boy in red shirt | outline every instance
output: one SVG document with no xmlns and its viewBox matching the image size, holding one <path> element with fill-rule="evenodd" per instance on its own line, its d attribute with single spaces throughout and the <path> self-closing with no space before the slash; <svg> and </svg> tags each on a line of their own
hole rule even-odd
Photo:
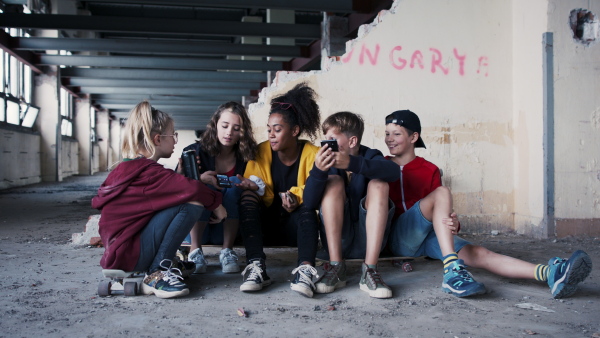
<svg viewBox="0 0 600 338">
<path fill-rule="evenodd" d="M 393 221 L 388 245 L 394 255 L 411 257 L 424 256 L 442 260 L 444 264 L 443 291 L 459 297 L 463 297 L 485 293 L 486 289 L 483 284 L 475 281 L 465 266 L 482 268 L 504 277 L 532 279 L 547 282 L 554 298 L 563 298 L 571 295 L 577 290 L 577 285 L 589 275 L 592 265 L 590 257 L 584 252 L 580 250 L 575 251 L 569 259 L 554 258 L 550 259 L 548 265 L 534 264 L 493 252 L 481 246 L 474 245 L 456 235 L 460 228 L 456 215 L 452 213 L 453 205 L 452 196 L 449 189 L 441 185 L 441 176 L 438 167 L 415 154 L 415 147 L 425 147 L 421 134 L 420 120 L 416 114 L 409 110 L 402 110 L 394 112 L 386 117 L 386 126 L 385 141 L 392 156 L 386 157 L 400 166 L 400 179 L 390 184 L 390 198 L 396 206 L 396 213 Z"/>
</svg>

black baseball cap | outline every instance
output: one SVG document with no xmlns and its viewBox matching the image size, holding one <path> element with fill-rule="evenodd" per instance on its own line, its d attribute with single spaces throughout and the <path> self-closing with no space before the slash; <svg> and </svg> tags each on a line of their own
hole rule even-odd
<svg viewBox="0 0 600 338">
<path fill-rule="evenodd" d="M 385 117 L 385 121 L 386 125 L 390 123 L 396 124 L 419 134 L 419 138 L 415 144 L 415 147 L 419 147 L 426 148 L 426 147 L 421 137 L 421 126 L 419 117 L 413 112 L 409 110 L 397 110 Z"/>
</svg>

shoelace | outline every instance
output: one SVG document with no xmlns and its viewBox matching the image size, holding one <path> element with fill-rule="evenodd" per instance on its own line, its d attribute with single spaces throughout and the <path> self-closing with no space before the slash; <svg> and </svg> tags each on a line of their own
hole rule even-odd
<svg viewBox="0 0 600 338">
<path fill-rule="evenodd" d="M 322 280 L 330 281 L 337 277 L 340 266 L 340 265 L 335 266 L 328 263 L 327 262 L 324 266 L 325 274 Z"/>
<path fill-rule="evenodd" d="M 163 276 L 163 280 L 167 281 L 169 284 L 173 285 L 179 283 L 183 278 L 181 275 L 182 273 L 180 269 L 172 267 L 173 264 L 171 260 L 167 259 L 163 259 L 160 263 L 159 266 L 165 269 L 165 271 L 162 271 Z M 167 267 L 162 264 L 166 262 L 170 265 Z M 174 271 L 180 272 L 177 274 Z"/>
<path fill-rule="evenodd" d="M 263 271 L 261 267 L 259 266 L 258 262 L 252 262 L 252 264 L 247 265 L 243 272 L 241 273 L 243 277 L 250 268 L 250 272 L 247 279 L 245 280 L 255 280 L 259 279 L 262 284 L 263 280 L 263 279 L 262 275 Z"/>
<path fill-rule="evenodd" d="M 467 271 L 463 265 L 458 265 L 457 267 L 453 267 L 452 270 L 456 272 L 462 279 L 469 281 L 474 281 L 472 275 Z"/>
<path fill-rule="evenodd" d="M 227 264 L 237 263 L 238 259 L 238 258 L 234 251 L 225 251 L 227 252 L 223 253 L 223 259 L 226 265 Z"/>
<path fill-rule="evenodd" d="M 299 282 L 304 282 L 302 283 L 308 284 L 312 286 L 312 288 L 315 288 L 315 285 L 312 280 L 312 276 L 315 276 L 317 280 L 319 277 L 317 273 L 317 270 L 312 266 L 306 264 L 298 267 L 293 270 L 292 273 L 293 274 L 299 273 L 300 278 Z"/>
<path fill-rule="evenodd" d="M 190 256 L 192 257 L 188 257 L 188 259 L 194 262 L 206 264 L 206 260 L 205 259 L 202 251 L 200 250 L 199 250 L 195 252 L 196 253 Z"/>
<path fill-rule="evenodd" d="M 374 270 L 371 269 L 372 272 L 367 272 L 367 276 L 371 279 L 375 286 L 385 284 L 380 274 Z"/>
</svg>

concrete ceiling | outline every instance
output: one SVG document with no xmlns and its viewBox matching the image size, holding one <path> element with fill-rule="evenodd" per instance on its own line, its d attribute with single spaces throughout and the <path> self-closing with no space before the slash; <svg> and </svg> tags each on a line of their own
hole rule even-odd
<svg viewBox="0 0 600 338">
<path fill-rule="evenodd" d="M 269 77 L 279 70 L 302 71 L 317 69 L 320 65 L 321 41 L 321 25 L 325 13 L 348 18 L 347 39 L 354 38 L 359 25 L 371 21 L 381 9 L 390 8 L 391 0 L 190 0 L 186 1 L 164 0 L 75 0 L 78 15 L 44 14 L 52 11 L 49 0 L 38 0 L 39 10 L 33 9 L 34 14 L 22 14 L 22 6 L 27 0 L 7 0 L 1 2 L 0 27 L 27 29 L 33 37 L 12 37 L 0 30 L 0 47 L 30 66 L 37 72 L 44 72 L 51 66 L 60 66 L 60 80 L 64 88 L 81 98 L 89 98 L 97 109 L 106 109 L 116 118 L 124 118 L 132 107 L 141 100 L 148 99 L 156 108 L 171 114 L 179 127 L 188 126 L 192 129 L 202 129 L 219 104 L 232 100 L 249 103 L 255 100 L 260 89 L 267 85 Z M 267 23 L 267 9 L 282 10 L 294 10 L 294 24 Z M 39 30 L 59 31 L 56 38 L 40 37 Z M 258 17 L 261 22 L 245 22 L 243 17 Z M 250 37 L 262 44 L 243 44 Z M 69 51 L 71 55 L 56 55 L 56 50 Z M 288 40 L 282 44 L 276 44 L 283 38 Z M 272 44 L 266 44 L 269 37 Z"/>
</svg>

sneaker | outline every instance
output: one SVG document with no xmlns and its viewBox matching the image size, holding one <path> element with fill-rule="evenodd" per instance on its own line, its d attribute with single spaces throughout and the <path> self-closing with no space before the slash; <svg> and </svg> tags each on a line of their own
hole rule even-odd
<svg viewBox="0 0 600 338">
<path fill-rule="evenodd" d="M 271 285 L 271 281 L 269 277 L 266 272 L 266 265 L 264 259 L 252 259 L 246 267 L 241 274 L 242 274 L 243 278 L 243 283 L 240 287 L 240 291 L 244 291 L 249 292 L 262 290 L 261 289 L 265 286 Z"/>
<path fill-rule="evenodd" d="M 370 297 L 377 298 L 392 298 L 392 292 L 391 288 L 384 283 L 380 274 L 374 269 L 370 268 L 364 263 L 362 265 L 362 272 L 360 282 L 360 289 L 368 293 Z"/>
<path fill-rule="evenodd" d="M 187 261 L 183 261 L 177 258 L 176 257 L 173 261 L 173 266 L 175 274 L 176 273 L 180 272 L 180 276 L 184 278 L 188 277 L 194 272 L 196 267 L 194 263 L 192 262 Z"/>
<path fill-rule="evenodd" d="M 330 293 L 337 289 L 344 287 L 346 284 L 347 277 L 346 276 L 346 265 L 344 260 L 337 265 L 332 265 L 326 262 L 324 266 L 325 273 L 321 279 L 316 283 L 316 293 Z"/>
<path fill-rule="evenodd" d="M 195 263 L 195 269 L 193 273 L 196 274 L 201 274 L 206 272 L 207 268 L 207 262 L 204 257 L 204 255 L 201 249 L 202 248 L 198 248 L 194 250 L 188 255 L 188 261 Z"/>
<path fill-rule="evenodd" d="M 238 264 L 238 257 L 235 251 L 231 249 L 227 248 L 221 250 L 219 258 L 222 268 L 223 273 L 236 273 L 240 271 L 240 268 Z"/>
<path fill-rule="evenodd" d="M 166 270 L 158 270 L 150 274 L 146 274 L 146 275 L 141 286 L 142 293 L 146 295 L 154 294 L 159 298 L 172 298 L 182 296 L 189 294 L 189 290 L 186 284 L 181 281 L 183 278 L 175 272 L 176 268 L 173 268 L 171 260 L 165 259 L 160 263 L 161 268 Z"/>
<path fill-rule="evenodd" d="M 475 281 L 470 273 L 466 269 L 464 265 L 464 260 L 459 259 L 451 263 L 448 271 L 444 275 L 442 287 L 443 291 L 458 297 L 465 297 L 475 295 L 484 294 L 486 290 L 485 286 L 481 283 Z"/>
<path fill-rule="evenodd" d="M 312 298 L 316 287 L 313 281 L 313 275 L 317 280 L 319 277 L 317 271 L 313 266 L 307 264 L 303 264 L 293 270 L 291 274 L 295 274 L 295 278 L 291 285 L 291 290 L 295 291 L 308 298 Z"/>
<path fill-rule="evenodd" d="M 551 290 L 553 297 L 557 299 L 570 296 L 577 290 L 577 285 L 587 278 L 592 268 L 591 258 L 583 250 L 578 250 L 573 253 L 569 259 L 563 259 L 556 257 L 549 260 L 548 280 L 548 284 Z"/>
</svg>

